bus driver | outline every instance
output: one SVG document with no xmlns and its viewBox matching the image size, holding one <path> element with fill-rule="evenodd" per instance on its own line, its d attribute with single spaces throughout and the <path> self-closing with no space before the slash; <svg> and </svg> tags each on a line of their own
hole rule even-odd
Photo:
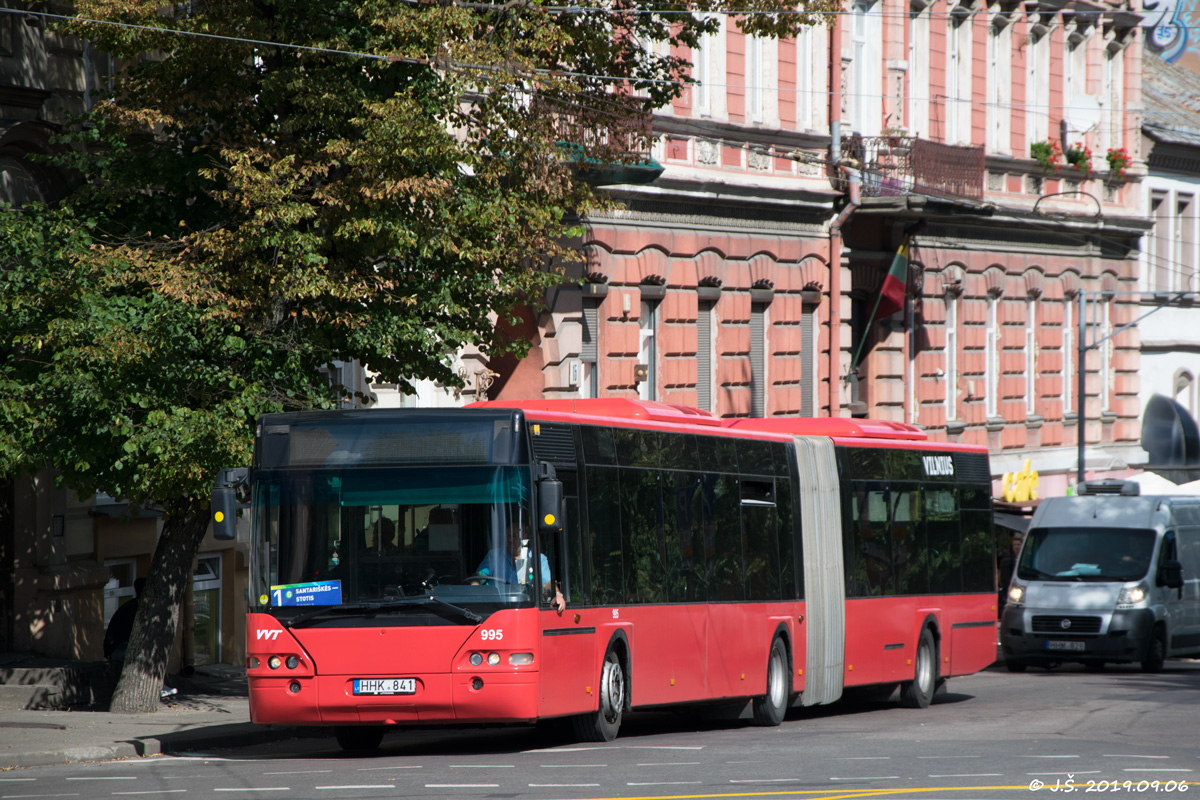
<svg viewBox="0 0 1200 800">
<path fill-rule="evenodd" d="M 478 576 L 493 576 L 498 580 L 514 585 L 520 583 L 516 563 L 522 549 L 521 527 L 519 519 L 510 516 L 506 532 L 505 548 L 494 547 L 488 552 L 476 571 Z M 566 603 L 557 582 L 553 581 L 548 558 L 543 552 L 540 556 L 540 568 L 543 598 L 551 598 L 550 605 L 561 615 L 565 609 Z"/>
</svg>

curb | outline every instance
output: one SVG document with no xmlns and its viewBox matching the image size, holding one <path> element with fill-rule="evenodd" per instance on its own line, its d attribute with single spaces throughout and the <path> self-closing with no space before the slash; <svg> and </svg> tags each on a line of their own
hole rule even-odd
<svg viewBox="0 0 1200 800">
<path fill-rule="evenodd" d="M 163 755 L 183 755 L 198 750 L 223 750 L 301 738 L 332 737 L 332 729 L 320 727 L 276 726 L 259 726 L 252 723 L 236 723 L 229 725 L 219 725 L 167 734 L 94 745 L 65 747 L 61 749 L 7 753 L 0 752 L 0 771 L 71 763 L 122 760 Z"/>
</svg>

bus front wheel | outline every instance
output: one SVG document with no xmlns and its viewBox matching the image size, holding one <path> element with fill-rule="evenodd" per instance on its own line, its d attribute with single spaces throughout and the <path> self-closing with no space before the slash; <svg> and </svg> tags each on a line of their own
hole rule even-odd
<svg viewBox="0 0 1200 800">
<path fill-rule="evenodd" d="M 620 658 L 615 651 L 609 649 L 602 666 L 599 687 L 598 710 L 572 718 L 573 727 L 577 738 L 582 741 L 611 741 L 616 738 L 622 719 L 625 702 L 626 682 Z"/>
<path fill-rule="evenodd" d="M 790 671 L 785 646 L 782 638 L 776 637 L 772 644 L 768 661 L 766 692 L 762 697 L 753 698 L 753 723 L 760 726 L 779 726 L 783 720 L 787 709 L 789 693 L 787 683 Z"/>
<path fill-rule="evenodd" d="M 936 652 L 933 635 L 929 628 L 925 626 L 918 641 L 914 670 L 914 679 L 901 685 L 900 699 L 903 706 L 911 708 L 925 708 L 930 705 L 936 686 L 937 669 Z"/>
<path fill-rule="evenodd" d="M 1142 672 L 1153 673 L 1159 672 L 1163 669 L 1166 656 L 1167 645 L 1165 631 L 1161 624 L 1155 627 L 1147 645 L 1147 649 L 1141 663 Z"/>
<path fill-rule="evenodd" d="M 340 726 L 335 729 L 335 736 L 338 744 L 343 750 L 360 752 L 374 750 L 378 748 L 381 743 L 384 733 L 384 728 L 376 726 Z"/>
</svg>

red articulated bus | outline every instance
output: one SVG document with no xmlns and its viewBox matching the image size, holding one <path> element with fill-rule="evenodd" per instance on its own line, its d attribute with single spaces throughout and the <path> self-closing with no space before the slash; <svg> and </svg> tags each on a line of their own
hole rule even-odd
<svg viewBox="0 0 1200 800">
<path fill-rule="evenodd" d="M 266 415 L 260 423 L 250 483 L 252 524 L 247 668 L 251 714 L 256 723 L 332 726 L 344 749 L 373 749 L 389 726 L 512 722 L 568 717 L 581 740 L 611 741 L 628 710 L 746 698 L 759 725 L 778 725 L 791 705 L 833 703 L 847 687 L 899 685 L 904 705 L 924 708 L 945 678 L 976 672 L 994 661 L 996 624 L 990 469 L 984 448 L 932 442 L 910 425 L 847 419 L 721 419 L 694 409 L 651 402 L 600 399 L 476 404 L 464 409 L 361 410 Z"/>
</svg>

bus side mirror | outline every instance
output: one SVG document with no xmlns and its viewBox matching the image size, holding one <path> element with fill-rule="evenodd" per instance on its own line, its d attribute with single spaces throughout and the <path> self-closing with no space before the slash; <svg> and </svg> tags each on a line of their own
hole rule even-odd
<svg viewBox="0 0 1200 800">
<path fill-rule="evenodd" d="M 1176 560 L 1169 560 L 1162 563 L 1159 568 L 1156 583 L 1160 586 L 1173 589 L 1181 589 L 1184 584 L 1182 572 L 1182 563 Z"/>
<path fill-rule="evenodd" d="M 245 483 L 248 476 L 248 469 L 225 469 L 218 472 L 211 495 L 211 521 L 213 528 L 213 538 L 219 540 L 236 540 L 236 513 L 240 505 L 237 501 L 236 492 L 237 487 Z"/>
<path fill-rule="evenodd" d="M 563 488 L 562 483 L 557 477 L 553 465 L 548 462 L 540 462 L 538 480 L 538 526 L 540 531 L 547 533 L 557 533 L 563 530 L 562 516 L 563 508 Z"/>
</svg>

